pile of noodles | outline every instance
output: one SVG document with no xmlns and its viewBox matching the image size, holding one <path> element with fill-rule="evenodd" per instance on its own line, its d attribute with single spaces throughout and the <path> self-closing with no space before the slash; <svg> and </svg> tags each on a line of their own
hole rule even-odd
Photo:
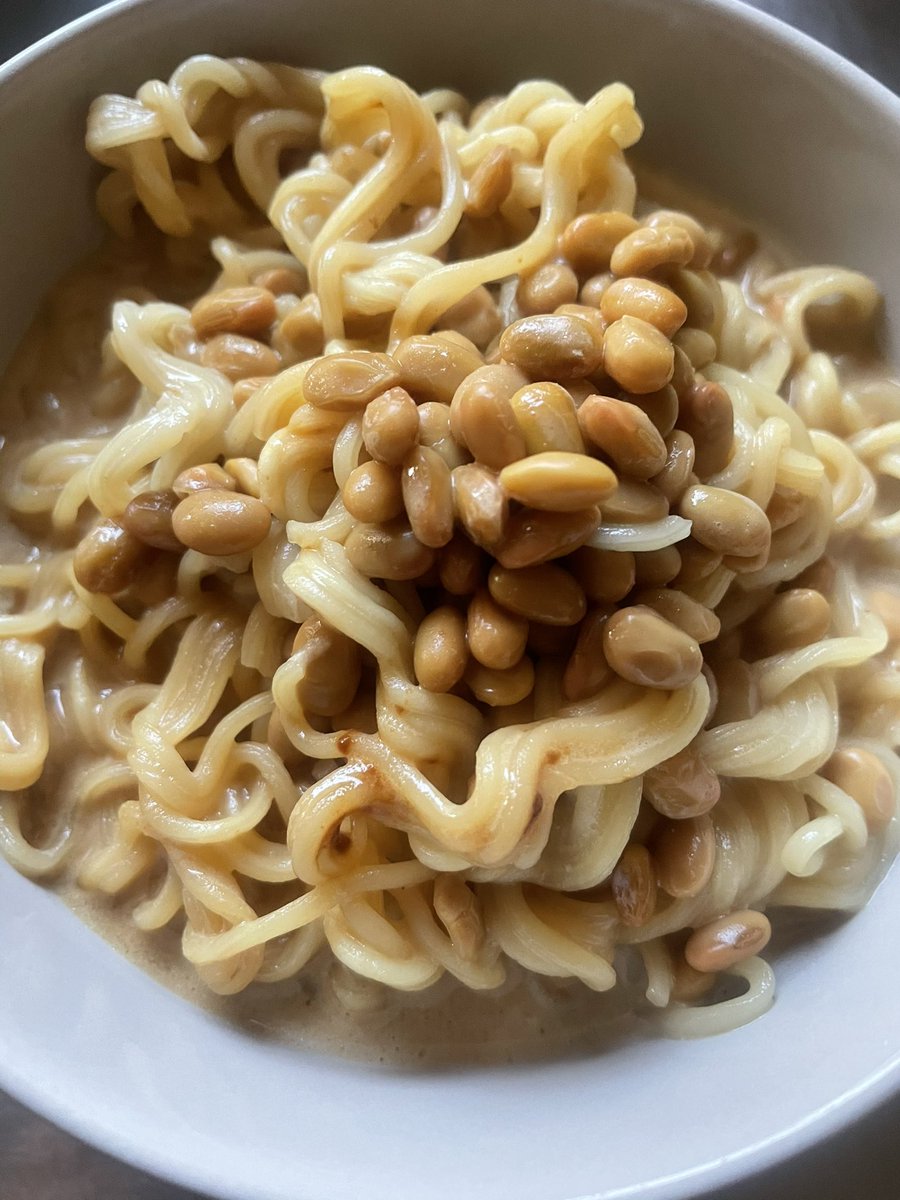
<svg viewBox="0 0 900 1200">
<path fill-rule="evenodd" d="M 358 416 L 319 412 L 302 399 L 303 362 L 290 363 L 238 408 L 229 379 L 178 350 L 189 312 L 140 288 L 115 303 L 92 398 L 90 431 L 37 446 L 4 468 L 4 495 L 25 547 L 0 573 L 9 598 L 0 629 L 0 846 L 17 869 L 40 878 L 72 866 L 81 888 L 126 898 L 142 931 L 183 922 L 183 953 L 210 987 L 224 993 L 293 976 L 324 946 L 352 971 L 397 989 L 423 989 L 447 972 L 472 989 L 499 987 L 511 959 L 530 971 L 611 989 L 619 947 L 632 945 L 642 958 L 650 1004 L 669 1007 L 674 971 L 671 936 L 739 908 L 779 905 L 852 910 L 867 898 L 897 827 L 869 830 L 858 802 L 818 773 L 839 744 L 867 747 L 896 779 L 900 716 L 897 647 L 867 602 L 868 589 L 895 569 L 900 515 L 878 497 L 900 472 L 899 394 L 890 384 L 843 385 L 832 359 L 810 346 L 805 313 L 825 299 L 866 320 L 878 302 L 873 284 L 853 272 L 817 267 L 753 280 L 754 308 L 736 281 L 723 280 L 717 357 L 704 374 L 727 389 L 735 411 L 735 454 L 714 482 L 766 505 L 780 483 L 804 492 L 803 518 L 776 533 L 768 565 L 739 578 L 721 565 L 700 596 L 732 628 L 830 549 L 837 564 L 831 631 L 823 641 L 752 663 L 759 710 L 745 719 L 703 728 L 710 702 L 705 676 L 670 693 L 616 681 L 589 700 L 566 704 L 550 676 L 536 689 L 532 719 L 486 732 L 478 708 L 460 695 L 432 693 L 417 685 L 411 659 L 418 614 L 405 591 L 362 577 L 342 550 L 351 522 L 338 496 L 323 514 L 315 503 L 324 471 L 334 491 L 361 460 Z M 635 209 L 636 183 L 623 155 L 642 131 L 628 88 L 614 83 L 583 104 L 549 82 L 529 82 L 472 114 L 456 93 L 418 94 L 371 67 L 327 75 L 247 61 L 197 57 L 129 99 L 106 95 L 91 110 L 87 148 L 108 169 L 98 190 L 99 210 L 121 240 L 156 225 L 174 274 L 208 245 L 220 270 L 214 288 L 248 285 L 261 271 L 300 265 L 319 304 L 326 350 L 391 347 L 408 334 L 430 331 L 450 307 L 484 284 L 515 319 L 515 277 L 552 258 L 561 232 L 578 212 Z M 218 560 L 187 549 L 170 586 L 126 602 L 85 591 L 72 575 L 72 547 L 97 514 L 115 519 L 138 492 L 167 487 L 186 466 L 238 455 L 258 460 L 261 496 L 274 516 L 270 537 L 254 552 Z M 643 773 L 693 742 L 723 782 L 712 816 L 718 849 L 711 878 L 700 894 L 665 904 L 640 928 L 621 924 L 605 887 L 640 815 Z M 302 656 L 289 654 L 291 634 L 313 612 L 361 645 L 376 667 L 370 722 L 349 730 L 311 719 L 298 701 Z M 444 262 L 464 212 L 467 179 L 497 145 L 513 152 L 513 183 L 500 213 L 507 245 Z M 735 967 L 744 991 L 716 1006 L 668 1008 L 671 1027 L 681 1033 L 725 1029 L 763 1012 L 774 995 L 769 965 L 755 957 Z M 469 938 L 454 937 L 433 906 L 435 879 L 450 873 L 470 885 Z M 90 354 L 70 307 L 56 320 L 77 374 Z M 42 839 L 28 838 L 31 809 L 53 813 Z M 621 548 L 647 549 L 638 526 L 621 531 Z M 274 712 L 287 740 L 268 737 Z M 417 226 L 395 218 L 422 208 Z"/>
</svg>

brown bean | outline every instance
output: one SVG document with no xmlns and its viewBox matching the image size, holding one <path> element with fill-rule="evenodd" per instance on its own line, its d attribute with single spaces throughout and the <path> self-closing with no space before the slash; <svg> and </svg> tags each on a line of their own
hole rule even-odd
<svg viewBox="0 0 900 1200">
<path fill-rule="evenodd" d="M 693 439 L 689 433 L 675 428 L 666 438 L 667 459 L 663 469 L 651 480 L 671 504 L 678 500 L 686 488 L 693 472 L 695 452 Z"/>
<path fill-rule="evenodd" d="M 812 588 L 826 595 L 830 594 L 834 588 L 836 576 L 836 567 L 834 562 L 829 556 L 822 556 L 793 579 L 793 586 Z M 894 638 L 892 627 L 887 618 L 883 616 L 878 606 L 877 592 L 870 592 L 869 597 L 870 608 L 885 620 L 888 631 L 889 638 Z M 897 632 L 896 636 L 900 636 L 900 607 L 898 607 L 898 617 L 896 625 Z"/>
<path fill-rule="evenodd" d="M 402 386 L 418 401 L 436 401 L 449 404 L 459 386 L 468 375 L 484 365 L 481 355 L 474 347 L 468 349 L 452 340 L 436 335 L 415 335 L 402 340 L 394 351 L 392 357 L 400 369 Z"/>
<path fill-rule="evenodd" d="M 577 624 L 585 614 L 586 604 L 584 592 L 572 575 L 561 567 L 551 564 L 512 570 L 495 564 L 489 573 L 488 586 L 495 601 L 511 612 L 543 624 L 564 626 Z"/>
<path fill-rule="evenodd" d="M 683 302 L 686 310 L 686 323 L 694 328 L 709 332 L 714 336 L 720 331 L 724 310 L 724 300 L 719 282 L 711 272 L 677 268 L 669 272 L 668 280 Z"/>
<path fill-rule="evenodd" d="M 599 503 L 615 490 L 617 483 L 616 475 L 606 465 L 587 455 L 556 451 L 549 451 L 529 456 L 505 467 L 499 474 L 500 484 L 513 499 L 535 508 L 555 512 L 572 512 Z"/>
<path fill-rule="evenodd" d="M 317 407 L 330 411 L 349 412 L 364 409 L 373 399 L 401 382 L 398 365 L 386 354 L 368 351 L 345 351 L 320 358 L 310 366 L 304 377 L 302 386 L 305 399 Z"/>
<path fill-rule="evenodd" d="M 687 316 L 686 304 L 676 293 L 656 282 L 638 277 L 627 277 L 615 280 L 604 292 L 599 308 L 602 314 L 610 325 L 625 316 L 638 318 L 652 325 L 669 339 L 684 323 Z"/>
<path fill-rule="evenodd" d="M 638 228 L 638 222 L 628 213 L 614 212 L 586 213 L 574 218 L 562 234 L 560 246 L 563 254 L 579 274 L 591 274 L 608 269 L 613 252 L 621 241 Z"/>
<path fill-rule="evenodd" d="M 575 407 L 571 394 L 559 384 L 551 382 L 536 382 L 528 385 L 516 391 L 510 399 L 513 414 L 524 439 L 527 454 L 536 454 L 547 451 L 558 451 L 574 453 L 584 453 L 584 444 L 578 425 Z"/>
<path fill-rule="evenodd" d="M 704 380 L 695 380 L 687 390 L 680 395 L 679 427 L 693 439 L 695 447 L 694 469 L 702 481 L 724 469 L 731 457 L 734 438 L 734 424 L 733 407 L 729 396 L 721 385 Z"/>
<path fill-rule="evenodd" d="M 749 558 L 768 553 L 771 540 L 771 530 L 764 511 L 752 500 L 730 490 L 699 484 L 688 488 L 681 497 L 678 509 L 681 516 L 692 521 L 692 537 L 713 552 L 734 557 Z"/>
<path fill-rule="evenodd" d="M 635 581 L 637 586 L 641 588 L 659 589 L 664 587 L 677 577 L 681 568 L 681 558 L 679 550 L 674 546 L 668 546 L 655 551 L 638 552 L 635 556 Z"/>
<path fill-rule="evenodd" d="M 703 660 L 699 646 L 695 640 L 648 608 L 641 606 L 622 608 L 607 621 L 604 637 L 604 650 L 607 661 L 616 673 L 632 683 L 657 689 L 670 690 L 683 687 L 693 681 L 700 672 Z"/>
<path fill-rule="evenodd" d="M 562 382 L 580 379 L 592 374 L 599 368 L 603 359 L 603 341 L 589 323 L 578 316 L 550 314 L 524 317 L 507 327 L 500 338 L 500 354 L 505 361 L 517 366 L 533 379 L 550 380 Z"/>
<path fill-rule="evenodd" d="M 603 502 L 604 521 L 626 524 L 658 521 L 668 515 L 669 507 L 665 497 L 656 487 L 649 483 L 623 477 L 615 490 Z"/>
<path fill-rule="evenodd" d="M 399 474 L 381 462 L 373 461 L 358 466 L 350 474 L 342 487 L 342 499 L 347 510 L 356 520 L 374 523 L 388 521 L 400 515 L 404 508 Z"/>
<path fill-rule="evenodd" d="M 430 691 L 444 693 L 452 689 L 462 678 L 468 662 L 465 619 L 459 611 L 451 606 L 441 606 L 427 614 L 417 629 L 414 648 L 414 666 L 417 679 L 420 685 Z"/>
<path fill-rule="evenodd" d="M 563 696 L 571 703 L 586 699 L 594 695 L 614 677 L 606 661 L 603 648 L 603 634 L 610 610 L 603 608 L 590 611 L 578 627 L 578 637 L 567 663 L 562 681 Z"/>
<path fill-rule="evenodd" d="M 423 545 L 403 522 L 394 521 L 386 524 L 359 524 L 352 529 L 345 542 L 345 548 L 349 561 L 362 574 L 370 578 L 380 578 L 395 581 L 412 580 L 428 571 L 435 562 L 434 550 Z"/>
<path fill-rule="evenodd" d="M 611 273 L 606 272 L 590 276 L 583 284 L 579 293 L 579 301 L 582 305 L 599 308 L 602 302 L 603 295 L 614 278 Z"/>
<path fill-rule="evenodd" d="M 489 217 L 496 213 L 510 191 L 513 179 L 513 160 L 511 151 L 507 146 L 500 145 L 493 147 L 477 165 L 466 185 L 466 201 L 465 210 L 468 215 L 481 219 Z"/>
<path fill-rule="evenodd" d="M 508 243 L 508 227 L 506 219 L 502 212 L 497 211 L 485 217 L 480 217 L 464 212 L 462 219 L 457 224 L 450 240 L 442 249 L 446 248 L 453 259 L 459 261 L 482 258 L 504 249 Z"/>
<path fill-rule="evenodd" d="M 707 764 L 692 744 L 682 751 L 647 771 L 643 778 L 643 794 L 658 813 L 673 820 L 678 820 L 705 815 L 713 808 L 720 798 L 721 788 L 719 777 Z"/>
<path fill-rule="evenodd" d="M 669 588 L 641 590 L 635 597 L 635 603 L 648 606 L 689 635 L 702 645 L 718 637 L 720 630 L 720 621 L 714 612 L 681 591 Z"/>
<path fill-rule="evenodd" d="M 358 689 L 362 666 L 360 645 L 330 625 L 318 615 L 312 615 L 301 624 L 293 642 L 292 655 L 299 656 L 303 666 L 303 673 L 298 685 L 298 699 L 306 712 L 323 716 L 333 716 L 344 711 L 351 703 Z"/>
<path fill-rule="evenodd" d="M 362 431 L 364 446 L 373 459 L 389 466 L 399 466 L 416 444 L 419 428 L 418 412 L 414 400 L 404 388 L 397 386 L 390 388 L 369 401 L 363 414 Z"/>
<path fill-rule="evenodd" d="M 687 356 L 677 345 L 673 345 L 674 357 L 672 378 L 670 382 L 681 402 L 686 393 L 693 385 L 695 381 L 695 374 L 693 366 Z"/>
<path fill-rule="evenodd" d="M 231 333 L 255 337 L 263 336 L 276 320 L 275 296 L 266 287 L 250 286 L 227 288 L 207 294 L 195 303 L 191 311 L 191 321 L 200 337 L 207 338 L 220 333 Z"/>
<path fill-rule="evenodd" d="M 440 585 L 440 575 L 438 567 L 438 561 L 439 555 L 436 553 L 434 560 L 427 570 L 420 576 L 416 580 L 417 587 L 421 589 L 437 589 Z"/>
<path fill-rule="evenodd" d="M 569 394 L 577 411 L 585 399 L 598 392 L 597 378 L 602 376 L 602 372 L 597 372 L 593 381 L 583 380 L 568 383 L 565 389 Z M 605 382 L 612 386 L 612 381 L 606 378 Z"/>
<path fill-rule="evenodd" d="M 453 256 L 456 261 L 482 258 L 500 251 L 506 246 L 508 238 L 508 228 L 504 219 L 499 213 L 482 220 L 466 218 L 460 221 L 453 235 L 451 246 Z"/>
<path fill-rule="evenodd" d="M 129 502 L 122 515 L 121 524 L 124 529 L 146 545 L 168 551 L 182 552 L 183 547 L 173 531 L 172 516 L 179 499 L 173 489 L 141 492 Z"/>
<path fill-rule="evenodd" d="M 708 233 L 699 222 L 687 214 L 676 210 L 660 209 L 648 216 L 644 223 L 647 227 L 679 227 L 687 233 L 694 245 L 694 254 L 689 264 L 692 268 L 705 269 L 711 260 L 713 252 L 712 242 Z"/>
<path fill-rule="evenodd" d="M 450 410 L 448 405 L 436 402 L 426 402 L 418 406 L 419 441 L 421 446 L 430 448 L 439 455 L 450 470 L 469 461 L 469 455 L 456 441 L 452 435 Z"/>
<path fill-rule="evenodd" d="M 456 346 L 460 347 L 470 354 L 479 356 L 479 365 L 483 365 L 484 361 L 478 348 L 470 339 L 458 331 L 454 330 L 443 330 L 434 336 L 438 336 L 443 340 L 451 343 Z"/>
<path fill-rule="evenodd" d="M 451 329 L 462 333 L 478 347 L 483 349 L 494 339 L 503 327 L 503 321 L 496 304 L 487 288 L 479 286 L 445 311 L 435 326 L 439 330 Z"/>
<path fill-rule="evenodd" d="M 272 377 L 268 376 L 252 376 L 237 381 L 233 386 L 232 393 L 233 402 L 236 408 L 242 408 L 259 390 Z"/>
<path fill-rule="evenodd" d="M 384 313 L 370 314 L 358 314 L 350 312 L 345 315 L 345 337 L 350 341 L 362 343 L 366 345 L 384 344 L 389 340 L 390 322 L 388 315 Z"/>
<path fill-rule="evenodd" d="M 213 335 L 205 344 L 201 356 L 202 365 L 217 371 L 233 382 L 249 377 L 274 375 L 280 370 L 281 360 L 276 352 L 263 343 L 241 335 L 229 333 Z"/>
<path fill-rule="evenodd" d="M 647 275 L 658 268 L 671 265 L 685 265 L 693 259 L 695 252 L 693 240 L 685 229 L 673 224 L 637 228 L 619 242 L 611 256 L 609 265 L 614 274 L 620 277 Z"/>
<path fill-rule="evenodd" d="M 585 546 L 578 549 L 567 559 L 566 564 L 591 601 L 603 603 L 614 603 L 620 601 L 631 591 L 635 581 L 635 555 L 629 551 L 608 551 Z"/>
<path fill-rule="evenodd" d="M 695 370 L 701 370 L 715 360 L 718 350 L 716 340 L 706 331 L 685 326 L 673 336 L 673 346 L 683 352 Z"/>
<path fill-rule="evenodd" d="M 674 367 L 674 354 L 671 342 L 653 326 L 637 317 L 623 316 L 609 326 L 605 334 L 603 364 L 606 371 L 619 385 L 628 391 L 640 394 L 657 391 L 670 382 Z"/>
<path fill-rule="evenodd" d="M 461 445 L 465 446 L 477 461 L 496 470 L 524 456 L 526 451 L 525 439 L 515 417 L 510 399 L 527 382 L 524 373 L 506 364 L 491 364 L 474 370 L 461 384 L 454 395 L 450 408 L 451 428 L 454 437 Z"/>
<path fill-rule="evenodd" d="M 454 511 L 469 538 L 478 545 L 490 548 L 500 541 L 506 531 L 508 520 L 508 500 L 495 473 L 477 463 L 462 465 L 451 472 L 452 496 Z"/>
<path fill-rule="evenodd" d="M 657 886 L 655 866 L 652 856 L 645 846 L 638 843 L 628 843 L 612 873 L 611 882 L 612 893 L 621 922 L 629 927 L 641 927 L 649 921 L 656 911 L 657 899 Z"/>
<path fill-rule="evenodd" d="M 506 669 L 515 665 L 524 654 L 528 631 L 528 622 L 498 604 L 486 589 L 482 589 L 473 598 L 469 605 L 466 624 L 468 645 L 473 657 L 484 666 L 496 669 Z"/>
<path fill-rule="evenodd" d="M 216 463 L 206 463 L 185 469 L 174 479 L 173 490 L 178 497 L 182 498 L 194 491 L 213 489 L 231 491 L 236 490 L 236 481 L 223 467 Z"/>
<path fill-rule="evenodd" d="M 754 556 L 724 555 L 722 559 L 722 565 L 736 574 L 753 574 L 763 569 L 768 563 L 770 555 L 770 550 L 764 550 Z"/>
<path fill-rule="evenodd" d="M 213 489 L 193 492 L 180 501 L 173 513 L 172 522 L 175 535 L 182 544 L 203 554 L 214 557 L 223 557 L 252 550 L 263 541 L 269 532 L 271 515 L 267 507 L 258 499 L 230 491 Z"/>
<path fill-rule="evenodd" d="M 723 971 L 761 952 L 769 942 L 771 935 L 771 925 L 765 915 L 753 910 L 741 910 L 719 918 L 696 930 L 690 937 L 685 947 L 685 957 L 689 965 L 698 971 L 706 973 Z"/>
<path fill-rule="evenodd" d="M 320 302 L 313 292 L 304 297 L 286 313 L 277 328 L 273 341 L 277 343 L 286 343 L 293 351 L 299 360 L 309 359 L 321 354 L 324 348 L 324 332 L 322 323 Z"/>
<path fill-rule="evenodd" d="M 677 395 L 670 383 L 663 388 L 643 394 L 623 391 L 619 398 L 640 408 L 649 418 L 663 438 L 668 438 L 674 429 L 678 418 L 679 404 Z"/>
<path fill-rule="evenodd" d="M 494 670 L 476 662 L 471 662 L 464 675 L 464 681 L 477 699 L 491 707 L 507 706 L 518 703 L 532 692 L 534 684 L 534 670 L 532 662 L 527 656 L 523 656 L 515 665 L 505 670 Z"/>
<path fill-rule="evenodd" d="M 554 310 L 554 315 L 561 316 L 574 316 L 587 323 L 594 331 L 598 341 L 602 342 L 605 336 L 607 323 L 597 308 L 577 303 L 563 303 Z M 578 381 L 575 381 L 574 386 L 578 386 Z"/>
<path fill-rule="evenodd" d="M 673 898 L 693 897 L 699 894 L 708 883 L 712 875 L 716 858 L 715 826 L 708 815 L 682 817 L 676 820 L 666 820 L 658 826 L 654 833 L 652 848 L 657 867 L 657 878 L 660 886 Z"/>
<path fill-rule="evenodd" d="M 657 474 L 665 465 L 667 453 L 664 441 L 646 414 L 634 405 L 607 396 L 592 396 L 587 398 L 578 410 L 579 427 L 587 440 L 607 454 L 622 473 L 641 479 L 647 479 Z"/>
<path fill-rule="evenodd" d="M 592 508 L 570 513 L 556 513 L 524 508 L 509 517 L 504 536 L 491 548 L 502 566 L 512 569 L 538 565 L 569 554 L 588 539 L 598 524 L 599 510 Z"/>
<path fill-rule="evenodd" d="M 303 272 L 289 268 L 280 267 L 267 270 L 253 276 L 253 283 L 257 286 L 270 292 L 275 296 L 288 295 L 295 295 L 299 297 L 306 291 L 306 280 Z"/>
<path fill-rule="evenodd" d="M 73 572 L 76 580 L 86 590 L 94 594 L 114 595 L 122 591 L 131 583 L 138 566 L 147 555 L 147 546 L 112 520 L 103 520 L 81 539 L 75 550 L 73 561 Z"/>
<path fill-rule="evenodd" d="M 815 590 L 803 588 L 792 588 L 777 595 L 752 622 L 750 628 L 754 656 L 760 658 L 793 650 L 821 641 L 826 635 L 831 625 L 831 607 L 827 599 Z"/>
<path fill-rule="evenodd" d="M 442 549 L 439 561 L 439 577 L 441 585 L 449 594 L 456 596 L 465 596 L 473 594 L 481 583 L 486 572 L 486 556 L 477 546 L 461 533 L 455 533 L 448 545 Z"/>
<path fill-rule="evenodd" d="M 401 478 L 402 496 L 412 530 L 422 544 L 434 548 L 445 546 L 452 538 L 454 518 L 453 495 L 450 469 L 437 452 L 429 447 L 417 446 L 404 461 Z"/>
<path fill-rule="evenodd" d="M 836 751 L 820 771 L 823 777 L 834 783 L 854 799 L 862 810 L 868 825 L 874 827 L 886 825 L 892 818 L 896 810 L 896 796 L 893 780 L 887 769 L 873 753 L 861 747 L 847 746 Z"/>
<path fill-rule="evenodd" d="M 521 276 L 517 290 L 516 299 L 520 312 L 525 315 L 533 315 L 552 312 L 560 305 L 574 302 L 577 298 L 579 289 L 577 276 L 569 266 L 561 263 L 546 263 L 527 275 Z"/>
<path fill-rule="evenodd" d="M 681 568 L 675 582 L 679 586 L 696 583 L 708 578 L 718 568 L 722 561 L 721 555 L 705 547 L 690 537 L 679 542 L 679 551 L 681 558 Z"/>
</svg>

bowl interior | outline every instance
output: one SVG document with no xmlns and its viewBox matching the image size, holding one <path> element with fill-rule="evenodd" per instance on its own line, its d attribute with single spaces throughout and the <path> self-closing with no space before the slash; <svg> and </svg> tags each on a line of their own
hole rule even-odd
<svg viewBox="0 0 900 1200">
<path fill-rule="evenodd" d="M 778 964 L 779 1002 L 765 1019 L 725 1037 L 698 1042 L 627 1039 L 599 1056 L 538 1066 L 422 1072 L 368 1067 L 307 1055 L 240 1034 L 164 991 L 93 936 L 53 898 L 3 866 L 0 870 L 0 947 L 5 993 L 0 1015 L 1 1081 L 24 1099 L 111 1150 L 196 1187 L 243 1200 L 429 1196 L 544 1200 L 635 1195 L 674 1198 L 738 1175 L 833 1124 L 898 1077 L 895 996 L 900 988 L 900 957 L 882 953 L 894 936 L 893 914 L 900 899 L 900 872 L 893 872 L 863 914 Z M 237 54 L 328 67 L 373 61 L 424 88 L 446 83 L 481 96 L 536 75 L 557 79 L 585 95 L 615 77 L 632 84 L 647 126 L 643 157 L 770 230 L 804 261 L 836 261 L 871 273 L 885 290 L 889 326 L 900 329 L 900 248 L 892 216 L 900 210 L 900 105 L 848 66 L 736 4 L 703 0 L 455 0 L 454 5 L 398 0 L 376 6 L 358 0 L 148 0 L 120 3 L 5 70 L 0 91 L 0 176 L 8 181 L 0 240 L 5 282 L 0 294 L 0 361 L 4 361 L 49 283 L 99 236 L 91 210 L 92 172 L 81 146 L 89 101 L 100 91 L 132 91 L 143 79 L 166 75 L 191 53 Z"/>
</svg>

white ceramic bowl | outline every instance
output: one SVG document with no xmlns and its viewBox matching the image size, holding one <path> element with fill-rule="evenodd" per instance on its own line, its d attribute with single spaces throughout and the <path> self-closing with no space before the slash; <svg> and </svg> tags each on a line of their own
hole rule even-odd
<svg viewBox="0 0 900 1200">
<path fill-rule="evenodd" d="M 0 1084 L 55 1121 L 131 1162 L 204 1191 L 241 1200 L 456 1200 L 571 1200 L 576 1197 L 676 1200 L 749 1174 L 835 1130 L 900 1085 L 900 956 L 895 952 L 900 870 L 894 870 L 862 915 L 778 962 L 777 1005 L 763 1020 L 723 1037 L 699 1042 L 623 1041 L 597 1057 L 522 1067 L 424 1072 L 367 1067 L 300 1053 L 238 1033 L 164 991 L 81 926 L 53 897 L 0 866 Z M 810 40 L 730 0 L 369 0 L 122 0 L 51 37 L 0 71 L 0 176 L 5 182 L 0 244 L 0 360 L 4 359 L 45 287 L 96 236 L 82 138 L 86 105 L 99 91 L 131 89 L 197 51 L 253 55 L 329 67 L 370 60 L 423 87 L 449 83 L 475 94 L 504 89 L 523 78 L 544 74 L 586 93 L 616 76 L 633 84 L 647 124 L 646 155 L 770 229 L 807 261 L 836 261 L 869 271 L 886 290 L 889 324 L 900 330 L 900 102 L 858 71 Z"/>
</svg>

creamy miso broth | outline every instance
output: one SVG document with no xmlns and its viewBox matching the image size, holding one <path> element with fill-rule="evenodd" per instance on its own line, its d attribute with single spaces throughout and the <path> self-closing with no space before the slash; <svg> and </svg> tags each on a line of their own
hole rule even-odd
<svg viewBox="0 0 900 1200">
<path fill-rule="evenodd" d="M 784 254 L 711 205 L 626 162 L 641 127 L 627 88 L 612 84 L 584 106 L 550 83 L 530 84 L 472 109 L 447 92 L 418 98 L 399 81 L 364 68 L 327 75 L 233 61 L 245 100 L 209 84 L 198 59 L 172 77 L 192 116 L 195 140 L 139 137 L 141 102 L 102 97 L 91 112 L 87 147 L 108 169 L 97 202 L 114 236 L 53 292 L 6 375 L 1 398 L 5 614 L 0 619 L 0 834 L 11 863 L 52 886 L 81 918 L 170 988 L 259 1033 L 370 1059 L 420 1061 L 501 1060 L 592 1049 L 658 1026 L 677 1036 L 725 1030 L 762 1014 L 774 998 L 766 947 L 785 910 L 850 912 L 865 902 L 896 845 L 898 585 L 895 449 L 899 391 L 873 353 L 879 294 L 869 279 L 838 267 L 786 267 Z"/>
</svg>

